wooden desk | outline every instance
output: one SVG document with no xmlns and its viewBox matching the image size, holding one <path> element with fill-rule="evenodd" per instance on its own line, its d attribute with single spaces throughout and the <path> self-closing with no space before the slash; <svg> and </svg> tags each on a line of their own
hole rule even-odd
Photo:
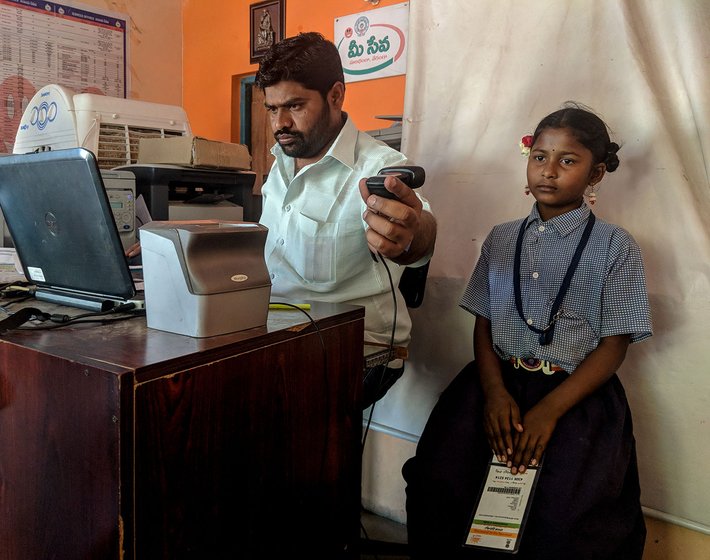
<svg viewBox="0 0 710 560">
<path fill-rule="evenodd" d="M 315 304 L 311 311 L 321 335 L 299 311 L 271 311 L 267 327 L 201 340 L 146 328 L 144 317 L 106 326 L 85 325 L 38 332 L 14 331 L 0 339 L 0 560 L 177 559 L 276 558 L 297 550 L 309 557 L 339 558 L 345 546 L 359 537 L 362 352 L 364 309 L 345 305 Z"/>
</svg>

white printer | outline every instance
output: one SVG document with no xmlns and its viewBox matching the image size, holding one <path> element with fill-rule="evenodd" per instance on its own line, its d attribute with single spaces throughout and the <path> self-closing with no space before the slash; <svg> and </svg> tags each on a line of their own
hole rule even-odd
<svg viewBox="0 0 710 560">
<path fill-rule="evenodd" d="M 153 221 L 140 228 L 141 249 L 144 277 L 147 327 L 194 337 L 207 337 L 229 333 L 265 325 L 267 320 L 271 283 L 264 256 L 264 247 L 268 230 L 265 226 L 250 222 L 233 222 L 218 220 L 195 220 L 191 221 Z"/>
</svg>

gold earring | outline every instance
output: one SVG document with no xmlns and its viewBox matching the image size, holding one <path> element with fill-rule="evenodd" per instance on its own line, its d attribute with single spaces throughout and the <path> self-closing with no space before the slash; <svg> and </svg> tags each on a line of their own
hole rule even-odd
<svg viewBox="0 0 710 560">
<path fill-rule="evenodd" d="M 592 206 L 596 203 L 597 199 L 597 194 L 594 188 L 595 184 L 590 184 L 588 190 L 588 192 L 585 192 L 585 196 L 589 205 Z"/>
</svg>

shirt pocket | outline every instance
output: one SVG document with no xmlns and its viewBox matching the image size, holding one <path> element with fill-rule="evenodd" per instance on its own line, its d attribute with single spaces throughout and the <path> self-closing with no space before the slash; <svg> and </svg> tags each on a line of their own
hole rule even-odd
<svg viewBox="0 0 710 560">
<path fill-rule="evenodd" d="M 293 265 L 297 272 L 305 281 L 320 284 L 318 291 L 326 291 L 339 281 L 356 273 L 363 265 L 363 257 L 366 258 L 367 248 L 364 231 L 361 223 L 354 220 L 344 220 L 338 223 L 317 221 L 302 214 L 298 214 L 298 231 L 294 246 L 300 248 L 292 258 Z"/>
<path fill-rule="evenodd" d="M 565 305 L 561 306 L 560 314 L 555 322 L 553 342 L 557 347 L 563 349 L 565 355 L 572 357 L 574 361 L 581 362 L 591 350 L 595 347 L 598 340 L 598 336 L 588 318 L 577 310 L 563 307 Z M 550 300 L 545 312 L 548 318 L 553 304 Z"/>
</svg>

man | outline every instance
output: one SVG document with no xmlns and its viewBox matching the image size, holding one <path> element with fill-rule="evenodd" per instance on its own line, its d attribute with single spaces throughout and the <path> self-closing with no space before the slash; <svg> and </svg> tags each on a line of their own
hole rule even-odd
<svg viewBox="0 0 710 560">
<path fill-rule="evenodd" d="M 302 33 L 275 44 L 262 58 L 256 77 L 256 85 L 263 90 L 276 143 L 272 150 L 276 160 L 262 189 L 263 211 L 260 222 L 269 228 L 265 251 L 267 266 L 271 274 L 273 295 L 290 302 L 308 300 L 350 303 L 365 306 L 365 341 L 406 346 L 410 339 L 411 322 L 403 299 L 397 287 L 405 265 L 425 264 L 434 250 L 436 224 L 427 202 L 397 178 L 387 177 L 385 187 L 397 196 L 396 200 L 369 195 L 364 178 L 375 175 L 383 167 L 407 164 L 402 154 L 358 130 L 343 110 L 345 90 L 343 71 L 337 47 L 318 33 Z M 365 373 L 364 409 L 383 396 L 403 372 L 402 360 L 395 360 L 388 365 Z M 393 331 L 395 312 L 391 285 L 396 297 L 396 326 Z"/>
</svg>

